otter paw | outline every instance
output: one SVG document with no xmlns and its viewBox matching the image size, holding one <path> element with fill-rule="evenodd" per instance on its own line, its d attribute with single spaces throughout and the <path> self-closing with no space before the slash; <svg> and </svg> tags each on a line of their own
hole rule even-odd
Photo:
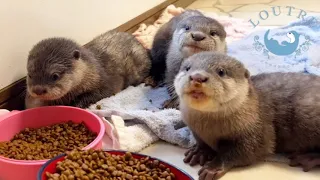
<svg viewBox="0 0 320 180">
<path fill-rule="evenodd" d="M 151 86 L 153 88 L 157 87 L 158 83 L 157 85 L 156 81 L 150 76 L 146 78 L 143 82 L 144 82 L 146 86 Z"/>
<path fill-rule="evenodd" d="M 208 161 L 212 160 L 214 156 L 214 151 L 208 148 L 202 148 L 197 145 L 195 145 L 187 151 L 186 151 L 184 160 L 183 161 L 190 164 L 190 166 L 194 166 L 198 164 L 199 164 L 202 166 Z"/>
<path fill-rule="evenodd" d="M 208 162 L 204 167 L 200 169 L 198 173 L 199 177 L 199 180 L 216 180 L 220 178 L 224 175 L 225 175 L 227 171 L 223 166 L 223 164 L 218 164 L 214 162 Z"/>
<path fill-rule="evenodd" d="M 314 168 L 318 166 L 320 166 L 320 154 L 318 153 L 307 153 L 305 154 L 296 154 L 290 157 L 290 163 L 289 165 L 293 167 L 301 166 L 303 169 L 303 171 L 307 172 Z"/>
<path fill-rule="evenodd" d="M 174 99 L 168 99 L 170 100 L 166 100 L 162 105 L 163 109 L 167 109 L 171 108 L 174 109 L 178 109 L 178 105 Z"/>
</svg>

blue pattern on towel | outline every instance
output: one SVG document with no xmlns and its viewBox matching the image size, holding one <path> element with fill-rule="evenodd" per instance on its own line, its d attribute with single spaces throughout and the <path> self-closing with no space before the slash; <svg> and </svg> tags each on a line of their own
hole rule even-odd
<svg viewBox="0 0 320 180">
<path fill-rule="evenodd" d="M 300 34 L 298 49 L 292 54 L 285 56 L 279 56 L 267 51 L 268 50 L 264 47 L 264 34 L 269 29 L 255 31 L 243 39 L 233 42 L 228 45 L 228 54 L 236 58 L 245 64 L 246 67 L 248 68 L 252 75 L 265 72 L 275 72 L 279 71 L 286 72 L 302 72 L 320 75 L 320 16 L 310 16 L 302 20 L 295 21 L 286 26 L 278 28 L 271 29 L 269 35 L 268 39 L 272 38 L 276 40 L 280 43 L 285 40 L 288 41 L 287 33 L 294 30 Z M 262 45 L 259 52 L 256 48 L 260 49 L 255 39 L 258 35 L 258 40 Z M 304 47 L 303 43 L 307 44 Z M 265 49 L 264 53 L 263 49 Z"/>
</svg>

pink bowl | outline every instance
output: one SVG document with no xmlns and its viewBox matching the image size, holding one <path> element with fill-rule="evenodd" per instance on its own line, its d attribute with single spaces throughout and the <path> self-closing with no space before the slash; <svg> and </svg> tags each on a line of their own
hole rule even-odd
<svg viewBox="0 0 320 180">
<path fill-rule="evenodd" d="M 11 139 L 14 135 L 18 133 L 25 128 L 37 128 L 41 127 L 69 121 L 70 120 L 76 123 L 84 122 L 87 127 L 92 131 L 97 133 L 98 135 L 94 141 L 84 148 L 84 150 L 91 149 L 102 149 L 102 139 L 105 132 L 105 127 L 100 118 L 94 114 L 90 112 L 83 109 L 73 107 L 65 106 L 49 106 L 43 107 L 30 109 L 22 111 L 13 111 L 7 114 L 0 116 L 0 141 L 7 141 Z M 37 173 L 41 167 L 49 160 L 32 160 L 28 161 L 22 160 L 17 160 L 6 158 L 0 155 L 0 180 L 33 180 L 37 179 Z"/>
</svg>

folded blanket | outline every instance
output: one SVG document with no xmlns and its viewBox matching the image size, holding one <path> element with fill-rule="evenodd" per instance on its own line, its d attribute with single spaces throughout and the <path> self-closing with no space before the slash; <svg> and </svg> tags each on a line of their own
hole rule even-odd
<svg viewBox="0 0 320 180">
<path fill-rule="evenodd" d="M 189 147 L 194 144 L 194 139 L 187 127 L 179 128 L 179 123 L 181 123 L 180 112 L 174 109 L 170 109 L 160 110 L 162 102 L 169 98 L 166 88 L 161 88 L 153 89 L 149 86 L 142 84 L 136 87 L 131 86 L 123 91 L 112 97 L 104 99 L 89 107 L 90 110 L 99 116 L 108 119 L 118 132 L 114 132 L 119 138 L 120 149 L 132 151 L 136 152 L 141 150 L 157 140 L 161 139 L 171 143 L 176 144 L 182 147 Z M 97 111 L 97 105 L 102 109 Z"/>
<path fill-rule="evenodd" d="M 299 20 L 292 22 L 286 26 L 269 30 L 268 29 L 256 31 L 247 36 L 243 39 L 229 44 L 228 49 L 228 54 L 236 58 L 245 64 L 246 67 L 248 68 L 252 75 L 264 72 L 276 72 L 280 71 L 285 72 L 303 72 L 316 74 L 320 75 L 320 57 L 318 52 L 320 48 L 320 26 L 319 17 L 315 17 L 309 16 L 303 20 Z"/>
</svg>

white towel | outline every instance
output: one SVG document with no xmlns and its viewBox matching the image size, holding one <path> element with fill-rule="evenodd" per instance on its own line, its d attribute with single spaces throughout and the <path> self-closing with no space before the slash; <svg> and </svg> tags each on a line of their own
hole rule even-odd
<svg viewBox="0 0 320 180">
<path fill-rule="evenodd" d="M 192 146 L 195 142 L 192 135 L 187 127 L 174 129 L 181 125 L 182 121 L 180 118 L 180 111 L 173 109 L 160 109 L 163 102 L 169 98 L 166 88 L 160 88 L 154 89 L 148 86 L 142 84 L 136 87 L 131 86 L 114 96 L 104 99 L 89 107 L 89 110 L 101 117 L 105 117 L 104 121 L 110 120 L 104 123 L 111 123 L 116 130 L 116 135 L 119 139 L 120 149 L 132 151 L 139 151 L 156 141 L 160 139 L 186 148 Z M 97 110 L 97 105 L 99 105 L 102 110 Z"/>
</svg>

